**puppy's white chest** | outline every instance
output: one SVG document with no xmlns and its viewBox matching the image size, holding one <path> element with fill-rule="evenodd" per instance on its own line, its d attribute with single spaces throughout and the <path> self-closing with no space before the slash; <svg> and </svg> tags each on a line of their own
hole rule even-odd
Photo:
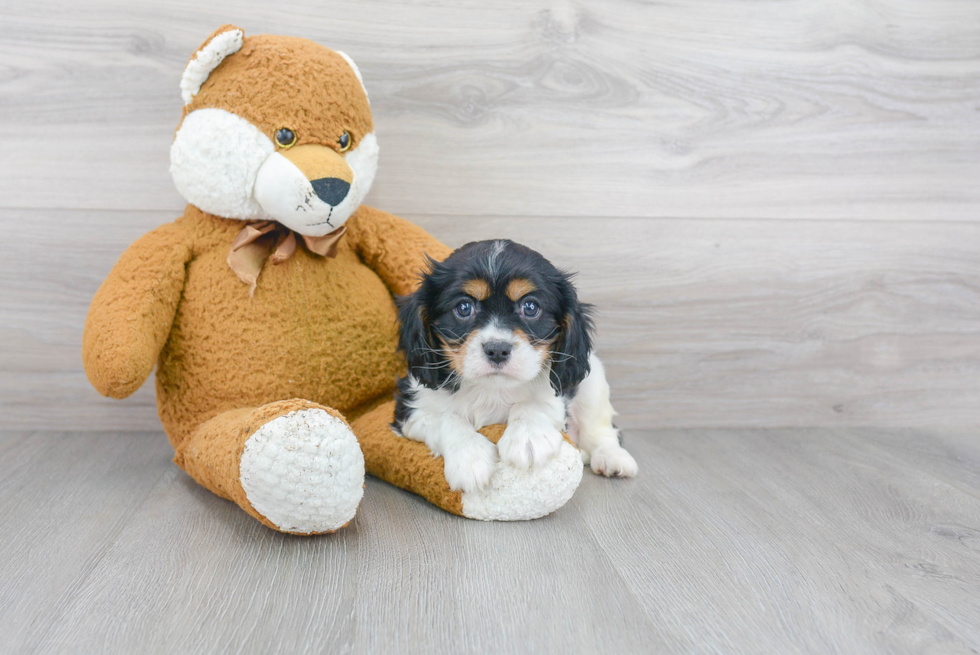
<svg viewBox="0 0 980 655">
<path fill-rule="evenodd" d="M 493 424 L 507 422 L 510 410 L 515 402 L 515 389 L 507 389 L 500 385 L 477 383 L 465 383 L 453 395 L 453 402 L 457 414 L 465 417 L 477 429 Z"/>
<path fill-rule="evenodd" d="M 473 381 L 465 381 L 452 396 L 453 412 L 464 417 L 477 429 L 493 424 L 508 423 L 515 405 L 521 405 L 526 410 L 531 408 L 558 429 L 563 429 L 565 418 L 565 405 L 556 395 L 547 380 L 547 371 L 530 381 L 517 383 L 505 378 L 483 378 Z"/>
</svg>

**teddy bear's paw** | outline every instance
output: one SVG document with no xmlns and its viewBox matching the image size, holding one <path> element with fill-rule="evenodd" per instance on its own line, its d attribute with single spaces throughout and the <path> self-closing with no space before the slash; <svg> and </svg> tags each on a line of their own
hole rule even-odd
<svg viewBox="0 0 980 655">
<path fill-rule="evenodd" d="M 638 471 L 638 466 L 635 460 L 627 451 L 617 444 L 611 444 L 607 446 L 600 446 L 592 451 L 589 463 L 593 472 L 609 477 L 634 477 Z"/>
<path fill-rule="evenodd" d="M 354 516 L 362 496 L 365 467 L 363 455 L 355 436 L 343 421 L 320 409 L 304 409 L 281 416 L 263 425 L 246 441 L 240 464 L 240 482 L 252 507 L 282 531 L 303 534 L 332 532 L 347 524 Z"/>
</svg>

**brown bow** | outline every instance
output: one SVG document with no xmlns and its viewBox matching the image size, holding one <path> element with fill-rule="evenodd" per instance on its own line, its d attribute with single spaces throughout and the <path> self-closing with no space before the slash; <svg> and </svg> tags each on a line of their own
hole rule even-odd
<svg viewBox="0 0 980 655">
<path fill-rule="evenodd" d="M 296 233 L 280 223 L 273 221 L 262 221 L 248 224 L 237 235 L 231 246 L 227 260 L 228 265 L 242 281 L 250 286 L 250 298 L 254 293 L 258 277 L 266 261 L 278 264 L 287 260 L 294 254 L 297 244 Z M 345 225 L 327 234 L 319 237 L 300 235 L 307 249 L 314 254 L 332 258 L 336 256 L 338 243 L 348 229 Z"/>
</svg>

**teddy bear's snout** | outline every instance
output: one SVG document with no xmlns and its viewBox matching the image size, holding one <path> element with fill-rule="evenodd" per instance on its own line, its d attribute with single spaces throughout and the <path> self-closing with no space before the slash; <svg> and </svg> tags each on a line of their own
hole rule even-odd
<svg viewBox="0 0 980 655">
<path fill-rule="evenodd" d="M 351 186 L 350 183 L 342 179 L 333 177 L 327 177 L 311 180 L 310 182 L 315 193 L 322 201 L 331 206 L 337 206 L 346 198 Z"/>
<path fill-rule="evenodd" d="M 308 144 L 293 147 L 279 152 L 309 181 L 316 196 L 332 208 L 339 205 L 348 197 L 354 178 L 353 172 L 343 156 L 332 149 L 318 144 Z"/>
</svg>

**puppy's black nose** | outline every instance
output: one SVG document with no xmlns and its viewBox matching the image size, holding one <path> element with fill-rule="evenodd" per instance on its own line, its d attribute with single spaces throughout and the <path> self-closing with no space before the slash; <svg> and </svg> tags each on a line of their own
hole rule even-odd
<svg viewBox="0 0 980 655">
<path fill-rule="evenodd" d="M 495 364 L 500 364 L 506 361 L 510 356 L 512 348 L 512 344 L 502 341 L 486 342 L 483 347 L 486 357 Z"/>
<path fill-rule="evenodd" d="M 332 206 L 338 206 L 346 197 L 350 188 L 350 183 L 338 178 L 329 177 L 311 180 L 311 184 L 316 195 L 324 202 Z"/>
</svg>

